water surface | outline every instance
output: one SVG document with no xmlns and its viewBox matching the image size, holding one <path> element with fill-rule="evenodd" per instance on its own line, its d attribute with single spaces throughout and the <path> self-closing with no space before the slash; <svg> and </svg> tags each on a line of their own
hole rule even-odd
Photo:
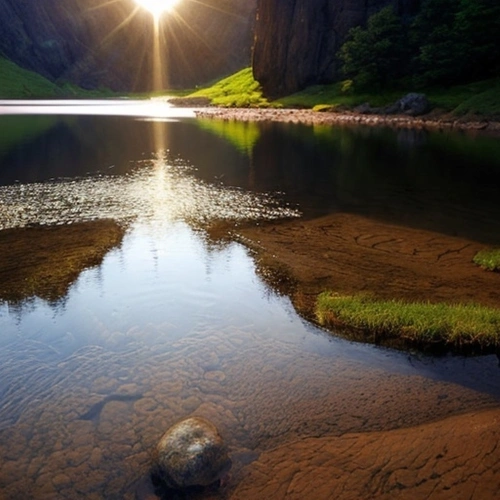
<svg viewBox="0 0 500 500">
<path fill-rule="evenodd" d="M 100 265 L 83 271 L 64 296 L 50 303 L 34 296 L 17 303 L 4 301 L 0 306 L 0 452 L 4 460 L 0 473 L 1 498 L 133 498 L 148 470 L 152 451 L 161 434 L 179 418 L 197 414 L 213 420 L 228 442 L 233 460 L 233 485 L 240 480 L 243 467 L 265 450 L 300 438 L 411 426 L 455 413 L 497 405 L 500 394 L 497 357 L 437 359 L 346 342 L 298 318 L 289 300 L 269 288 L 260 278 L 251 255 L 241 244 L 210 240 L 203 228 L 219 219 L 263 221 L 291 217 L 312 217 L 336 210 L 351 211 L 413 227 L 420 227 L 497 244 L 500 213 L 497 201 L 500 149 L 496 140 L 453 134 L 344 128 L 320 128 L 274 124 L 242 124 L 195 120 L 191 110 L 175 110 L 160 102 L 149 108 L 143 103 L 60 103 L 0 105 L 0 229 L 13 229 L 38 224 L 63 225 L 111 217 L 128 228 L 122 243 L 107 254 Z"/>
</svg>

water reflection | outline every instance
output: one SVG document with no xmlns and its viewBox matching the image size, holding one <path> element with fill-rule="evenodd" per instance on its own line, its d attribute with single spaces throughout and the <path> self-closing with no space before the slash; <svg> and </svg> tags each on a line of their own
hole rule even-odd
<svg viewBox="0 0 500 500">
<path fill-rule="evenodd" d="M 495 179 L 497 160 L 469 143 L 443 144 L 444 136 L 396 136 L 385 131 L 327 129 L 273 124 L 219 126 L 199 125 L 194 119 L 154 122 L 141 118 L 54 115 L 23 134 L 23 125 L 4 142 L 0 154 L 0 222 L 3 228 L 45 224 L 66 224 L 109 218 L 128 224 L 122 243 L 107 254 L 98 267 L 88 268 L 71 285 L 64 301 L 50 304 L 37 297 L 22 306 L 0 305 L 0 453 L 4 459 L 0 473 L 0 488 L 7 498 L 132 498 L 149 467 L 149 454 L 162 432 L 179 418 L 194 414 L 212 419 L 227 439 L 234 463 L 233 485 L 242 479 L 243 466 L 263 451 L 301 438 L 410 426 L 460 412 L 493 406 L 499 399 L 496 358 L 435 360 L 337 340 L 299 319 L 287 299 L 276 294 L 259 279 L 249 253 L 239 244 L 208 241 L 203 231 L 193 229 L 215 219 L 261 219 L 297 215 L 297 206 L 309 216 L 331 210 L 365 211 L 374 217 L 392 217 L 407 224 L 443 226 L 446 231 L 464 230 L 494 240 L 481 225 L 470 224 L 487 214 L 489 222 L 499 220 L 490 189 L 481 179 Z M 461 211 L 452 194 L 456 191 L 474 205 L 474 210 Z M 13 116 L 0 118 L 7 130 Z M 444 154 L 451 145 L 460 153 Z"/>
<path fill-rule="evenodd" d="M 15 142 L 13 137 L 0 153 L 0 184 L 36 182 L 66 176 L 85 176 L 91 174 L 124 174 L 135 168 L 138 161 L 151 158 L 153 152 L 167 150 L 170 162 L 180 157 L 184 164 L 196 167 L 196 177 L 206 182 L 260 192 L 283 192 L 282 199 L 291 206 L 298 207 L 306 217 L 328 213 L 334 210 L 358 213 L 390 222 L 464 237 L 492 244 L 500 243 L 500 236 L 493 229 L 500 220 L 496 186 L 500 179 L 499 142 L 493 138 L 421 131 L 398 131 L 370 128 L 314 127 L 276 123 L 198 122 L 190 118 L 173 121 L 153 121 L 149 118 L 128 118 L 81 116 L 58 117 L 50 129 L 41 129 L 36 137 L 32 135 Z M 0 122 L 7 129 L 13 117 L 5 116 Z"/>
<path fill-rule="evenodd" d="M 75 222 L 103 219 L 110 219 L 125 223 L 138 219 L 157 224 L 179 220 L 187 220 L 196 224 L 206 224 L 215 220 L 268 220 L 299 216 L 299 211 L 282 207 L 279 200 L 268 194 L 255 195 L 251 193 L 201 182 L 189 173 L 190 168 L 181 163 L 174 164 L 163 158 L 151 161 L 144 161 L 140 167 L 123 176 L 96 176 L 43 183 L 20 184 L 0 187 L 0 230 L 37 224 L 69 224 Z"/>
</svg>

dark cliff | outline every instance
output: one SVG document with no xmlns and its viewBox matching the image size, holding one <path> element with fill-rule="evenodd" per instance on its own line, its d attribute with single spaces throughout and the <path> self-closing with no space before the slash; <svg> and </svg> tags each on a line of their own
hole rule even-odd
<svg viewBox="0 0 500 500">
<path fill-rule="evenodd" d="M 0 0 L 0 54 L 25 68 L 36 71 L 54 81 L 70 81 L 88 88 L 104 86 L 123 91 L 152 89 L 153 41 L 153 24 L 151 15 L 138 8 L 132 0 Z M 257 0 L 185 0 L 178 6 L 176 15 L 164 16 L 161 26 L 162 61 L 165 69 L 165 82 L 173 86 L 193 86 L 229 73 L 249 64 L 252 40 L 253 23 Z"/>
<path fill-rule="evenodd" d="M 345 40 L 349 30 L 353 27 L 365 24 L 369 16 L 391 3 L 400 16 L 413 15 L 418 9 L 420 0 L 258 0 L 253 57 L 253 70 L 255 78 L 260 82 L 266 95 L 270 97 L 278 97 L 293 93 L 310 85 L 335 81 L 339 70 L 336 53 Z"/>
</svg>

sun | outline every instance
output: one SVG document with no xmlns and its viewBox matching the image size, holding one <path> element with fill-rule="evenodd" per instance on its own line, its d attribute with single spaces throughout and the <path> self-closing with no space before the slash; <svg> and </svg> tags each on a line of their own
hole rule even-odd
<svg viewBox="0 0 500 500">
<path fill-rule="evenodd" d="M 156 18 L 160 17 L 162 14 L 172 10 L 181 0 L 135 0 L 137 4 L 147 10 Z"/>
</svg>

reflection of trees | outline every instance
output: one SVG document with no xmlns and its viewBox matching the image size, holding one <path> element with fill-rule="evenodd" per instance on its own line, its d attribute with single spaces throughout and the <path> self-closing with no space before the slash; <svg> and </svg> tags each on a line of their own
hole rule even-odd
<svg viewBox="0 0 500 500">
<path fill-rule="evenodd" d="M 253 167 L 255 171 L 255 189 L 284 190 L 291 201 L 298 203 L 304 212 L 315 214 L 335 209 L 357 212 L 392 222 L 485 240 L 498 240 L 499 236 L 492 234 L 492 221 L 500 221 L 500 210 L 496 201 L 497 195 L 494 186 L 498 185 L 500 173 L 498 157 L 498 144 L 491 138 L 475 138 L 458 134 L 441 134 L 412 130 L 406 131 L 365 127 L 315 127 L 268 124 L 261 124 L 261 135 L 253 150 Z"/>
<path fill-rule="evenodd" d="M 57 124 L 57 118 L 53 116 L 32 116 L 21 115 L 17 116 L 11 116 L 6 119 L 0 120 L 0 157 L 4 156 L 12 149 L 21 144 L 31 141 L 53 127 Z"/>
</svg>

